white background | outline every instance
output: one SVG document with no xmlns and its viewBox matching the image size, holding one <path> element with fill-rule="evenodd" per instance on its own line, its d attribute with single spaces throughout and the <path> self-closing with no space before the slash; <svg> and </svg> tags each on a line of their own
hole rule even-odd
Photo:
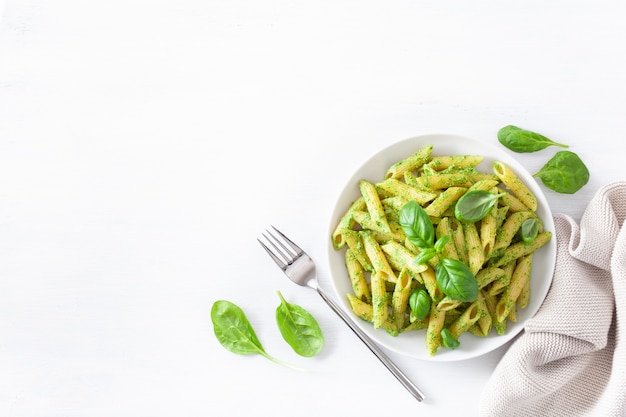
<svg viewBox="0 0 626 417">
<path fill-rule="evenodd" d="M 365 158 L 396 141 L 432 131 L 465 135 L 497 145 L 496 132 L 507 123 L 538 131 L 578 152 L 591 171 L 591 181 L 574 196 L 545 192 L 553 211 L 579 218 L 598 187 L 625 177 L 624 156 L 626 80 L 624 8 L 621 1 L 460 1 L 112 0 L 94 3 L 80 0 L 7 0 L 0 23 L 0 415 L 13 417 L 130 416 L 200 416 L 286 413 L 297 416 L 340 415 L 476 415 L 483 387 L 506 348 L 462 363 L 432 363 L 389 354 L 428 397 L 423 404 L 414 400 L 314 292 L 288 282 L 255 241 L 268 224 L 276 225 L 298 242 L 317 260 L 322 285 L 331 293 L 325 257 L 331 209 L 344 183 Z M 217 299 L 228 299 L 243 307 L 268 353 L 308 371 L 295 372 L 256 356 L 237 356 L 224 349 L 213 335 L 209 309 Z M 310 359 L 298 357 L 282 340 L 273 320 L 278 291 L 315 314 L 327 338 L 320 356 Z M 557 149 L 516 157 L 534 173 Z"/>
</svg>

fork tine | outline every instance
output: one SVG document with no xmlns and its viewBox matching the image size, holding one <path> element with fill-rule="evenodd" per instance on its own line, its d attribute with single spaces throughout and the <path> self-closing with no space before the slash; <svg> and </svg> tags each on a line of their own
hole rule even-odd
<svg viewBox="0 0 626 417">
<path fill-rule="evenodd" d="M 271 227 L 275 230 L 294 251 L 296 256 L 301 255 L 304 251 L 297 245 L 283 234 L 282 232 L 272 225 Z"/>
<path fill-rule="evenodd" d="M 275 250 L 274 253 L 279 255 L 289 264 L 296 260 L 299 254 L 294 252 L 294 251 L 285 245 L 284 241 L 282 241 L 269 230 L 266 230 L 266 232 L 269 236 L 269 237 L 264 234 L 263 235 L 267 240 L 271 244 Z M 285 240 L 287 238 L 281 234 Z"/>
<path fill-rule="evenodd" d="M 257 240 L 270 256 L 281 269 L 284 270 L 286 269 L 287 265 L 279 258 L 259 239 L 257 239 Z M 263 236 L 265 236 L 267 240 L 267 238 L 264 234 Z"/>
</svg>

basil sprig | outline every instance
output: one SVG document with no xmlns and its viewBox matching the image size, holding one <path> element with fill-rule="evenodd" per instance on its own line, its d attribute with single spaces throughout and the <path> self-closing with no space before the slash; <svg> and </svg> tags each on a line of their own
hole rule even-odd
<svg viewBox="0 0 626 417">
<path fill-rule="evenodd" d="M 323 334 L 319 325 L 315 318 L 306 310 L 298 305 L 287 302 L 279 290 L 278 293 L 281 302 L 276 311 L 276 321 L 281 334 L 283 338 L 292 348 L 298 354 L 305 357 L 312 357 L 318 354 L 321 350 L 324 344 L 324 339 Z"/>
<path fill-rule="evenodd" d="M 496 194 L 483 190 L 471 190 L 460 197 L 455 206 L 455 217 L 462 222 L 474 223 L 484 218 L 496 203 L 501 194 Z"/>
<path fill-rule="evenodd" d="M 533 176 L 541 179 L 545 186 L 559 193 L 572 194 L 576 192 L 584 186 L 588 182 L 590 174 L 586 166 L 576 153 L 569 151 L 559 151 Z"/>
<path fill-rule="evenodd" d="M 528 130 L 522 129 L 516 126 L 510 125 L 502 128 L 498 131 L 497 135 L 499 142 L 509 149 L 516 152 L 521 153 L 535 152 L 544 149 L 549 146 L 557 146 L 567 148 L 568 145 L 557 143 L 542 135 Z"/>
<path fill-rule="evenodd" d="M 433 257 L 442 253 L 444 245 L 449 237 L 438 238 L 440 242 L 444 238 L 444 244 L 435 244 L 434 239 L 434 227 L 429 217 L 422 207 L 416 201 L 411 201 L 402 207 L 399 220 L 401 226 L 409 241 L 419 248 L 420 252 L 414 261 L 418 263 L 425 263 Z M 474 301 L 478 295 L 478 286 L 476 278 L 466 265 L 457 260 L 442 257 L 435 268 L 436 282 L 441 291 L 450 298 L 462 301 Z"/>
</svg>

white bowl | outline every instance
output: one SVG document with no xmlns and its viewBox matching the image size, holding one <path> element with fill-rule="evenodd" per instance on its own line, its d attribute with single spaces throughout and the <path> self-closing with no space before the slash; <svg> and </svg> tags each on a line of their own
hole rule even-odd
<svg viewBox="0 0 626 417">
<path fill-rule="evenodd" d="M 333 210 L 328 231 L 328 257 L 332 284 L 340 304 L 354 319 L 358 326 L 377 343 L 391 350 L 410 357 L 431 361 L 454 361 L 472 358 L 487 353 L 504 345 L 520 332 L 523 328 L 525 321 L 536 313 L 546 296 L 550 286 L 556 261 L 556 239 L 552 214 L 542 191 L 535 179 L 516 160 L 499 148 L 483 142 L 462 136 L 446 134 L 426 134 L 395 143 L 383 149 L 364 162 L 348 180 L 339 197 Z M 339 221 L 350 205 L 360 194 L 358 186 L 359 180 L 364 179 L 374 183 L 383 180 L 387 168 L 429 144 L 433 144 L 433 155 L 481 155 L 485 158 L 477 168 L 481 172 L 492 173 L 492 163 L 497 160 L 509 166 L 537 197 L 538 203 L 537 213 L 543 222 L 544 230 L 553 232 L 551 240 L 537 251 L 533 259 L 531 278 L 531 298 L 526 308 L 517 310 L 517 322 L 508 321 L 506 333 L 500 336 L 493 329 L 488 337 L 480 337 L 469 334 L 462 334 L 459 339 L 461 345 L 453 350 L 441 348 L 432 357 L 426 349 L 425 330 L 411 331 L 393 337 L 383 329 L 374 329 L 372 324 L 357 317 L 352 311 L 346 295 L 353 292 L 344 261 L 344 249 L 338 251 L 333 248 L 331 236 Z"/>
</svg>

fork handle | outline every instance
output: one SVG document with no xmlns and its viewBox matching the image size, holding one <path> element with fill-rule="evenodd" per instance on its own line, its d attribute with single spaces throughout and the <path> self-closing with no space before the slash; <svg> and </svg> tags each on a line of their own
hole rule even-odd
<svg viewBox="0 0 626 417">
<path fill-rule="evenodd" d="M 423 394 L 381 349 L 381 348 L 372 341 L 352 320 L 341 308 L 318 287 L 317 291 L 323 299 L 331 308 L 350 328 L 366 345 L 374 354 L 389 370 L 400 382 L 420 403 L 424 398 Z"/>
</svg>

